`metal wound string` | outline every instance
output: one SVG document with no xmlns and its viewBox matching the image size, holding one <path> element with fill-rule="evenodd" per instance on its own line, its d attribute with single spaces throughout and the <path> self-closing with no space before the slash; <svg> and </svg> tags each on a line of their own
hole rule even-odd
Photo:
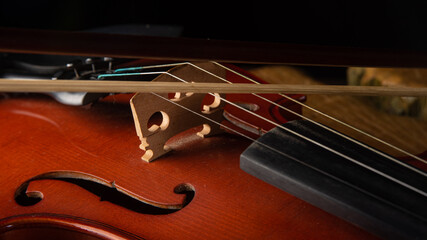
<svg viewBox="0 0 427 240">
<path fill-rule="evenodd" d="M 221 97 L 219 98 L 223 101 L 250 114 L 263 120 L 275 126 L 284 130 L 316 145 L 331 152 L 348 160 L 375 173 L 384 177 L 418 193 L 426 197 L 427 197 L 427 193 L 395 178 L 373 168 L 365 164 L 361 163 L 354 159 L 333 149 L 307 137 L 287 128 L 272 121 L 255 113 L 244 108 Z M 168 72 L 164 72 L 164 74 L 168 75 L 182 82 L 187 83 L 187 81 L 179 77 Z M 149 72 L 145 72 L 141 73 L 130 73 L 133 75 L 146 75 L 151 73 Z M 214 97 L 218 97 L 213 93 L 207 93 Z M 114 76 L 114 74 L 108 74 L 108 76 Z M 216 123 L 221 126 L 225 126 L 220 123 Z M 157 65 L 164 67 L 166 65 Z M 157 74 L 161 72 L 154 73 Z M 144 67 L 141 67 L 142 70 Z M 146 68 L 150 67 L 145 67 Z"/>
<path fill-rule="evenodd" d="M 396 159 L 391 156 L 384 153 L 376 149 L 369 146 L 335 130 L 327 127 L 311 119 L 268 99 L 259 95 L 260 94 L 250 93 L 253 95 L 265 101 L 282 109 L 300 117 L 324 129 L 340 136 L 369 150 L 378 154 L 396 163 L 420 174 L 427 177 L 427 173 L 421 170 Z M 326 114 L 305 104 L 298 101 L 284 94 L 278 94 L 280 95 L 315 112 L 349 128 L 365 135 L 379 142 L 413 158 L 426 164 L 427 164 L 427 161 L 402 149 L 395 146 L 368 133 L 363 131 L 340 120 Z M 230 84 L 233 83 L 224 78 L 208 71 L 192 63 L 188 62 L 184 62 L 182 63 L 176 63 L 159 65 L 138 67 L 134 68 L 124 69 L 120 69 L 116 72 L 120 72 L 126 70 L 131 70 L 146 69 L 170 66 L 189 65 L 212 76 Z M 260 84 L 260 83 L 223 65 L 216 62 L 211 62 L 225 69 L 230 72 L 246 79 L 256 84 Z M 177 79 L 181 81 L 186 81 Z"/>
<path fill-rule="evenodd" d="M 254 95 L 280 108 L 298 116 L 315 124 L 323 128 L 349 140 L 353 142 L 393 161 L 403 166 L 412 168 L 426 176 L 427 176 L 427 173 L 423 172 L 418 169 L 411 166 L 403 163 L 392 157 L 382 152 L 363 143 L 349 137 L 333 129 L 327 127 L 315 121 L 296 112 L 282 106 L 274 102 L 263 97 L 258 94 L 252 93 Z M 427 164 L 427 161 L 402 149 L 372 135 L 342 121 L 318 110 L 311 107 L 288 96 L 284 94 L 278 94 L 296 103 L 332 120 L 347 127 L 373 139 L 404 154 L 424 163 Z M 260 83 L 223 65 L 216 62 L 212 62 L 215 64 L 231 72 L 252 82 L 256 84 L 260 84 Z M 225 79 L 223 80 L 232 83 Z"/>
<path fill-rule="evenodd" d="M 156 93 L 150 92 L 154 95 L 187 111 L 205 119 L 226 129 L 230 131 L 262 146 L 279 154 L 289 158 L 301 164 L 325 175 L 344 184 L 364 193 L 376 199 L 387 202 L 389 204 L 409 214 L 414 215 L 409 211 L 401 207 L 400 206 L 388 201 L 387 199 L 383 199 L 369 192 L 339 178 L 326 172 L 321 170 L 306 163 L 287 154 L 279 150 L 250 137 L 238 131 L 233 129 L 213 120 L 206 116 L 202 114 L 192 110 L 180 104 L 162 96 Z"/>
</svg>

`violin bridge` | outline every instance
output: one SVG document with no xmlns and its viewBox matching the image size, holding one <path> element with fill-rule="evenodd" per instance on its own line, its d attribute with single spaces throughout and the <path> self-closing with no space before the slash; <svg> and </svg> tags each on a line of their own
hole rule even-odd
<svg viewBox="0 0 427 240">
<path fill-rule="evenodd" d="M 202 126 L 202 130 L 197 133 L 198 136 L 203 137 L 219 133 L 223 131 L 218 124 L 215 124 L 203 117 L 207 117 L 216 122 L 223 122 L 223 107 L 225 103 L 220 100 L 222 96 L 216 93 L 210 94 L 176 93 L 163 94 L 143 93 L 138 93 L 132 98 L 130 102 L 137 134 L 141 141 L 140 148 L 145 151 L 142 160 L 150 162 L 173 150 L 165 143 L 171 138 L 180 133 L 195 127 Z M 160 75 L 152 81 L 175 82 L 183 80 L 187 82 L 223 82 L 217 77 L 215 77 L 189 64 L 185 64 L 171 69 L 165 74 Z M 225 78 L 225 70 L 211 63 L 210 62 L 193 64 L 220 77 Z"/>
</svg>

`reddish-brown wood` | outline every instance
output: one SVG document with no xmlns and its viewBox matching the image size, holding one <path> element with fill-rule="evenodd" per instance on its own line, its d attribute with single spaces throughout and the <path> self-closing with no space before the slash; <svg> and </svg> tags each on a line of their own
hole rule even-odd
<svg viewBox="0 0 427 240">
<path fill-rule="evenodd" d="M 45 214 L 31 214 L 19 215 L 3 219 L 0 222 L 0 233 L 1 239 L 9 239 L 13 240 L 24 239 L 32 239 L 36 240 L 40 239 L 61 239 L 66 240 L 70 239 L 93 240 L 134 240 L 141 239 L 140 237 L 108 225 L 82 218 L 71 216 L 43 213 Z"/>
<path fill-rule="evenodd" d="M 188 93 L 166 93 L 155 95 L 151 93 L 137 93 L 130 101 L 136 129 L 141 142 L 141 147 L 145 152 L 142 160 L 151 161 L 169 152 L 169 148 L 166 143 L 170 138 L 185 130 L 203 125 L 203 127 L 197 134 L 202 137 L 217 134 L 223 131 L 233 132 L 237 134 L 244 134 L 254 139 L 276 126 L 272 123 L 281 124 L 296 119 L 295 115 L 279 108 L 280 105 L 286 107 L 301 115 L 301 106 L 277 94 L 232 94 L 228 95 L 215 93 L 208 94 Z M 224 83 L 224 80 L 234 83 L 254 83 L 211 62 L 200 62 L 180 65 L 157 77 L 152 82 L 178 82 L 182 80 L 190 82 Z M 150 121 L 156 114 L 163 115 L 154 129 Z M 292 98 L 304 102 L 305 96 L 294 94 Z M 250 77 L 260 83 L 265 83 L 257 77 Z M 243 70 L 233 66 L 235 71 L 243 73 Z M 240 107 L 242 105 L 250 106 L 254 109 Z M 254 113 L 262 116 L 263 118 L 254 117 Z M 246 127 L 246 131 L 242 130 L 240 126 Z M 167 101 L 168 97 L 174 101 Z M 279 106 L 271 104 L 274 103 L 280 104 Z"/>
<path fill-rule="evenodd" d="M 0 179 L 2 185 L 0 196 L 2 203 L 0 219 L 23 214 L 45 213 L 75 216 L 106 224 L 147 239 L 320 239 L 369 239 L 373 236 L 343 221 L 249 175 L 239 169 L 239 155 L 249 143 L 246 139 L 230 134 L 224 134 L 204 139 L 186 134 L 172 144 L 175 151 L 149 164 L 140 159 L 139 139 L 136 135 L 130 109 L 127 104 L 104 102 L 97 103 L 90 107 L 72 107 L 62 105 L 46 97 L 33 95 L 0 99 L 0 128 L 2 132 L 0 143 L 2 165 Z M 116 183 L 134 193 L 157 202 L 181 202 L 182 197 L 173 193 L 174 186 L 183 183 L 191 184 L 196 192 L 193 201 L 182 210 L 168 215 L 149 215 L 134 212 L 105 201 L 101 201 L 98 197 L 79 187 L 70 183 L 51 180 L 44 180 L 31 183 L 28 191 L 42 191 L 44 199 L 33 206 L 20 206 L 13 199 L 14 192 L 19 185 L 31 177 L 47 172 L 57 170 L 68 170 L 88 173 Z"/>
<path fill-rule="evenodd" d="M 10 98 L 0 98 L 0 160 L 2 164 L 0 171 L 1 192 L 0 227 L 1 238 L 5 238 L 16 229 L 29 227 L 28 223 L 60 229 L 68 228 L 73 231 L 91 226 L 98 227 L 98 232 L 129 233 L 148 239 L 358 239 L 369 239 L 373 236 L 333 216 L 263 182 L 250 176 L 239 169 L 239 154 L 249 143 L 246 139 L 227 133 L 202 140 L 187 132 L 171 143 L 175 151 L 149 164 L 140 160 L 139 140 L 135 133 L 134 126 L 129 106 L 116 101 L 97 103 L 90 107 L 73 107 L 61 105 L 46 97 L 30 95 Z M 226 61 L 261 62 L 332 65 L 406 66 L 425 66 L 425 54 L 395 53 L 380 50 L 336 48 L 311 46 L 210 41 L 196 41 L 181 39 L 166 39 L 80 33 L 73 33 L 9 29 L 1 29 L 0 51 L 126 57 L 141 57 L 201 59 L 221 58 Z M 161 203 L 181 202 L 183 197 L 173 193 L 174 187 L 182 183 L 191 184 L 196 191 L 194 200 L 182 210 L 168 215 L 150 215 L 138 213 L 105 201 L 77 186 L 70 183 L 51 180 L 38 181 L 31 184 L 28 191 L 43 191 L 44 199 L 33 206 L 19 206 L 13 199 L 16 188 L 30 178 L 43 173 L 58 170 L 68 170 L 91 174 L 118 184 L 136 194 Z M 65 220 L 56 214 L 74 216 Z M 66 230 L 58 233 L 70 236 Z"/>
</svg>

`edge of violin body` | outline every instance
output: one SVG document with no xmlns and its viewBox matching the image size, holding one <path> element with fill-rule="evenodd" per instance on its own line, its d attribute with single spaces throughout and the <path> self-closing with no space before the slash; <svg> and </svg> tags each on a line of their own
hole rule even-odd
<svg viewBox="0 0 427 240">
<path fill-rule="evenodd" d="M 67 236 L 76 239 L 89 237 L 89 239 L 118 240 L 140 240 L 144 238 L 109 225 L 88 219 L 78 217 L 59 214 L 45 213 L 35 213 L 31 214 L 18 215 L 0 219 L 0 239 L 51 239 L 56 236 L 60 239 Z"/>
</svg>

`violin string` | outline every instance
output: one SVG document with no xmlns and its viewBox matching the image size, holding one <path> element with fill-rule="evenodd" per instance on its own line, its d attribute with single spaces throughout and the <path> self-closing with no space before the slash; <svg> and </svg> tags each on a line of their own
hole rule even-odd
<svg viewBox="0 0 427 240">
<path fill-rule="evenodd" d="M 346 123 L 340 120 L 309 106 L 290 97 L 284 94 L 278 94 L 296 103 L 301 105 L 306 108 L 332 120 L 349 128 L 373 139 L 404 154 L 424 163 L 427 164 L 427 161 L 398 147 L 394 145 L 376 137 L 364 131 Z M 369 146 L 335 130 L 330 128 L 315 121 L 311 119 L 281 105 L 263 97 L 258 94 L 252 93 L 254 95 L 280 108 L 298 116 L 315 124 L 319 126 L 351 141 L 376 153 L 388 158 L 393 161 L 402 165 L 408 166 L 400 161 L 376 149 Z M 227 67 L 215 62 L 212 62 L 233 73 L 250 81 L 256 84 L 260 84 L 260 83 Z M 223 81 L 229 81 L 225 79 Z"/>
<path fill-rule="evenodd" d="M 398 160 L 393 157 L 378 150 L 369 146 L 335 130 L 330 128 L 296 112 L 283 106 L 260 95 L 255 93 L 251 94 L 267 102 L 306 120 L 324 129 L 342 137 L 367 149 L 389 159 L 390 160 L 396 163 L 412 170 L 416 171 L 425 176 L 427 176 L 427 173 L 424 172 L 410 165 L 408 165 Z M 409 153 L 393 145 L 375 137 L 359 129 L 349 125 L 348 127 L 369 136 L 375 139 L 388 146 L 392 146 L 394 149 L 399 150 L 404 153 L 424 163 L 427 163 L 427 161 Z M 230 72 L 246 79 L 256 84 L 261 84 L 256 81 L 225 66 L 216 62 L 211 62 L 225 69 Z M 232 84 L 230 81 L 222 77 L 216 75 L 202 68 L 191 63 L 189 63 L 191 66 L 218 78 L 219 79 L 225 82 Z M 278 94 L 294 101 L 292 102 L 298 103 L 303 106 L 307 106 L 306 105 L 284 94 Z M 346 124 L 339 120 L 321 112 L 329 118 L 341 124 Z"/>
<path fill-rule="evenodd" d="M 427 197 L 427 193 L 421 190 L 395 178 L 373 168 L 350 157 L 340 152 L 333 149 L 305 136 L 283 126 L 278 124 L 275 122 L 257 114 L 242 107 L 226 99 L 217 96 L 213 93 L 207 93 L 212 96 L 220 98 L 220 99 L 228 104 L 233 106 L 237 108 L 263 120 L 285 131 L 295 135 L 324 149 L 333 153 L 354 163 L 355 164 L 367 169 L 379 175 L 407 188 L 424 196 Z M 165 74 L 185 83 L 189 82 L 175 75 L 165 71 Z M 223 127 L 224 125 L 220 123 L 216 123 Z M 179 107 L 185 108 L 185 107 L 178 104 Z M 151 74 L 148 72 L 144 72 L 144 74 Z"/>
<path fill-rule="evenodd" d="M 406 155 L 414 159 L 422 162 L 427 165 L 427 161 L 398 147 L 394 145 L 372 135 L 362 130 L 342 121 L 327 114 L 317 109 L 311 107 L 284 94 L 279 93 L 279 95 L 286 98 L 291 101 L 304 107 L 331 120 L 336 122 L 357 132 L 377 141 Z M 319 123 L 293 111 L 282 106 L 276 103 L 274 104 L 282 109 L 286 110 L 317 125 L 330 130 L 339 135 L 345 137 L 350 140 L 361 145 L 363 144 L 366 148 L 372 148 L 368 146 L 347 136 L 325 126 Z M 231 72 L 252 82 L 256 84 L 261 84 L 255 80 L 254 80 L 249 77 L 239 73 L 223 65 L 216 62 L 211 62 Z M 385 154 L 373 148 L 371 149 L 378 153 Z M 260 98 L 264 98 L 256 94 L 252 94 L 259 96 Z M 273 103 L 266 99 L 266 101 Z"/>
<path fill-rule="evenodd" d="M 413 215 L 413 213 L 402 207 L 391 202 L 386 199 L 381 198 L 376 195 L 365 190 L 349 182 L 343 180 L 331 174 L 313 166 L 308 164 L 277 149 L 259 141 L 225 125 L 222 124 L 200 113 L 186 107 L 178 103 L 156 93 L 152 92 L 150 93 L 172 104 L 209 121 L 222 127 L 225 129 L 243 137 L 262 146 L 279 154 L 289 158 L 305 166 L 323 174 L 327 176 L 344 184 L 364 193 L 376 199 L 387 202 L 389 204 L 403 211 Z"/>
<path fill-rule="evenodd" d="M 257 94 L 253 93 L 251 94 L 265 101 L 282 109 L 298 116 L 324 129 L 340 136 L 346 139 L 388 159 L 402 166 L 418 173 L 426 177 L 427 177 L 427 173 L 413 166 L 398 160 L 391 156 L 354 139 L 348 136 L 326 126 L 298 113 L 279 104 Z M 348 127 L 376 140 L 401 152 L 411 157 L 424 163 L 427 163 L 424 159 L 419 158 L 419 157 L 409 153 L 408 152 L 382 140 L 376 137 L 357 128 L 330 116 L 322 112 L 312 108 L 307 105 L 300 102 L 284 94 L 280 94 L 280 95 L 293 100 L 293 102 L 300 104 L 322 114 L 335 121 Z M 221 80 L 228 83 L 233 84 L 226 79 L 189 62 L 184 62 L 182 63 L 177 63 L 167 64 L 148 66 L 139 67 L 139 69 L 145 69 L 161 67 L 172 66 L 185 65 L 189 65 L 212 76 Z M 260 83 L 223 65 L 216 62 L 211 62 L 227 70 L 256 84 L 260 84 Z M 131 69 L 135 70 L 136 68 Z"/>
<path fill-rule="evenodd" d="M 322 148 L 333 153 L 350 161 L 371 171 L 376 173 L 381 176 L 395 182 L 416 192 L 426 197 L 427 197 L 427 193 L 412 186 L 391 176 L 384 173 L 365 164 L 358 161 L 353 158 L 346 155 L 329 147 L 314 140 L 310 138 L 296 132 L 288 128 L 278 124 L 273 121 L 266 118 L 244 108 L 230 101 L 220 97 L 222 101 L 226 102 L 226 103 L 238 108 L 275 126 L 279 128 L 297 136 Z M 212 93 L 208 93 L 211 95 L 215 97 Z"/>
<path fill-rule="evenodd" d="M 346 159 L 375 173 L 407 188 L 422 195 L 422 196 L 427 197 L 427 193 L 419 189 L 397 179 L 393 177 L 379 171 L 350 157 L 313 140 L 294 131 L 282 126 L 277 124 L 270 120 L 264 119 L 269 122 L 286 131 L 313 143 L 318 146 L 323 148 Z M 250 140 L 282 155 L 290 158 L 311 168 L 315 170 L 323 173 L 346 184 L 361 190 L 349 183 L 343 181 L 321 170 L 307 164 L 279 150 L 267 145 L 260 142 L 259 141 L 228 127 L 207 117 L 180 104 L 155 93 L 151 93 L 154 95 L 188 111 L 220 126 Z M 234 103 L 227 101 L 229 100 L 222 99 L 226 102 L 234 105 Z M 244 107 L 240 109 L 245 110 Z M 252 113 L 256 116 L 258 114 Z M 235 105 L 237 107 L 241 106 Z M 263 118 L 262 116 L 259 117 Z"/>
</svg>

